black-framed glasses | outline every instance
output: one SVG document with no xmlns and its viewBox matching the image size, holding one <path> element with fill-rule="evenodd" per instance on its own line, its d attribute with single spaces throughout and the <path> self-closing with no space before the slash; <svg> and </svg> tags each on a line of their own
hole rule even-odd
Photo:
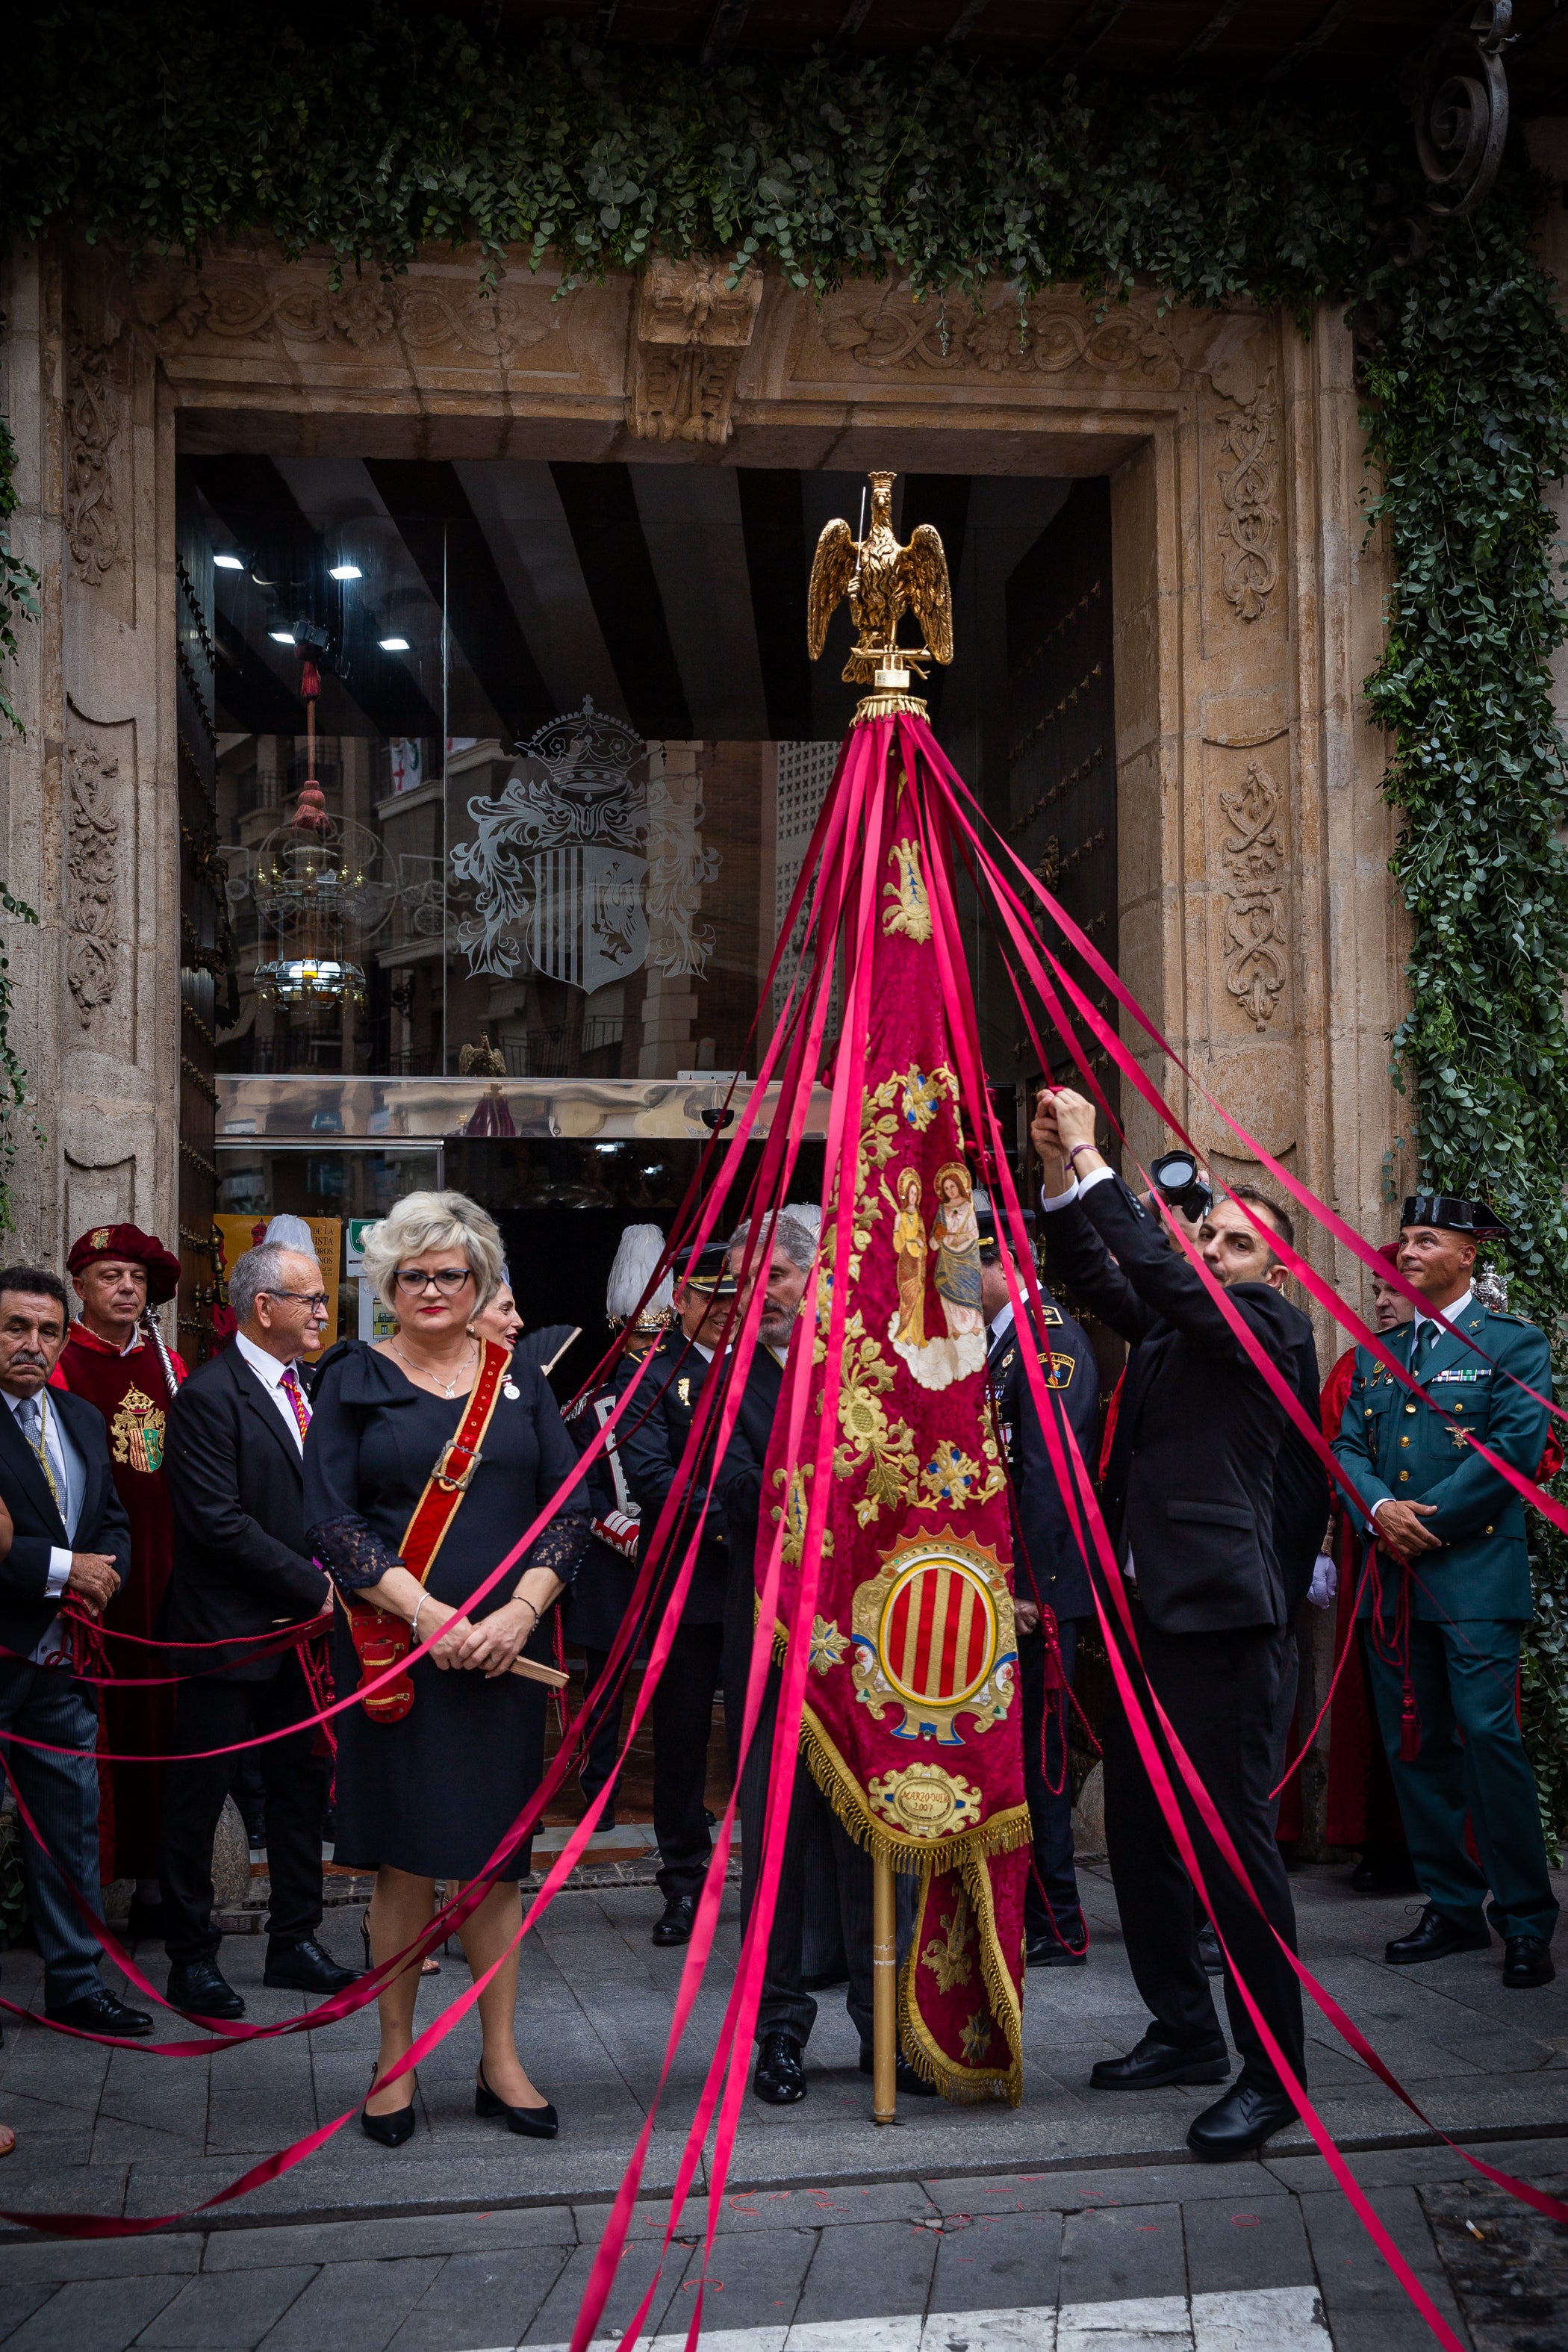
<svg viewBox="0 0 1568 2352">
<path fill-rule="evenodd" d="M 445 1267 L 429 1273 L 415 1269 L 398 1268 L 395 1277 L 396 1288 L 406 1296 L 418 1296 L 433 1288 L 445 1297 L 453 1297 L 473 1278 L 471 1268 Z"/>
<path fill-rule="evenodd" d="M 330 1308 L 331 1302 L 328 1294 L 322 1290 L 313 1293 L 297 1293 L 287 1290 L 269 1290 L 259 1294 L 276 1299 L 289 1300 L 307 1304 L 313 1311 L 325 1312 Z"/>
</svg>

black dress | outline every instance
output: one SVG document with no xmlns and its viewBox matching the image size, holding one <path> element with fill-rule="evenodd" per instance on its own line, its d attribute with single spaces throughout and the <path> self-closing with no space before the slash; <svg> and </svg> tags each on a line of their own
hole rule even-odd
<svg viewBox="0 0 1568 2352">
<path fill-rule="evenodd" d="M 478 1876 L 539 1784 L 542 1768 L 545 1686 L 511 1675 L 491 1680 L 477 1671 L 441 1671 L 426 1657 L 413 1665 L 414 1706 L 400 1722 L 374 1723 L 357 1706 L 337 1716 L 336 1860 L 363 1872 L 388 1865 L 418 1876 L 463 1879 Z M 305 1519 L 313 1553 L 345 1595 L 375 1581 L 393 1564 L 411 1515 L 444 1445 L 456 1435 L 468 1399 L 440 1400 L 410 1383 L 394 1360 L 352 1340 L 329 1352 L 320 1372 L 304 1455 Z M 510 1600 L 524 1566 L 546 1566 L 570 1583 L 588 1534 L 585 1496 L 572 1481 L 578 1458 L 539 1367 L 514 1359 L 484 1439 L 482 1457 L 426 1579 L 432 1597 L 459 1609 L 505 1557 L 551 1494 L 563 1490 L 556 1515 L 516 1569 L 503 1577 L 472 1613 L 483 1617 Z M 356 1688 L 360 1667 L 342 1610 L 332 1629 L 338 1694 Z M 527 1842 L 515 1848 L 498 1874 L 518 1879 L 530 1866 Z M 529 1654 L 549 1661 L 543 1627 L 530 1639 Z"/>
</svg>

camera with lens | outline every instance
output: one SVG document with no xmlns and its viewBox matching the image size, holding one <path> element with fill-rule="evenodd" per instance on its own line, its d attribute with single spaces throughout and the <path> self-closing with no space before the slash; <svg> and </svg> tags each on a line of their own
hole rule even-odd
<svg viewBox="0 0 1568 2352">
<path fill-rule="evenodd" d="M 1207 1215 L 1213 1204 L 1213 1189 L 1201 1178 L 1198 1162 L 1192 1151 L 1180 1148 L 1163 1154 L 1152 1162 L 1150 1171 L 1152 1187 L 1165 1205 L 1195 1224 Z"/>
</svg>

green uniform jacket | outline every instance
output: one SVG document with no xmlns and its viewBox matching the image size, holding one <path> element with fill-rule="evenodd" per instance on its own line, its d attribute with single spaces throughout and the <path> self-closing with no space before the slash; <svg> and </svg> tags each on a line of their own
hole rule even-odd
<svg viewBox="0 0 1568 2352">
<path fill-rule="evenodd" d="M 1483 1352 L 1479 1355 L 1458 1336 L 1439 1333 L 1417 1378 L 1443 1412 L 1418 1401 L 1360 1348 L 1334 1451 L 1369 1510 L 1383 1497 L 1435 1504 L 1438 1508 L 1423 1524 L 1445 1548 L 1419 1556 L 1411 1586 L 1412 1614 L 1428 1622 L 1479 1620 L 1529 1622 L 1533 1612 L 1523 1502 L 1513 1488 L 1465 1442 L 1472 1431 L 1514 1468 L 1533 1478 L 1545 1444 L 1549 1416 L 1505 1371 L 1547 1398 L 1552 1395 L 1549 1345 L 1542 1331 L 1516 1316 L 1487 1309 L 1471 1301 L 1457 1326 Z M 1386 1351 L 1408 1367 L 1414 1323 L 1384 1335 Z M 1358 1613 L 1370 1612 L 1370 1584 Z"/>
</svg>

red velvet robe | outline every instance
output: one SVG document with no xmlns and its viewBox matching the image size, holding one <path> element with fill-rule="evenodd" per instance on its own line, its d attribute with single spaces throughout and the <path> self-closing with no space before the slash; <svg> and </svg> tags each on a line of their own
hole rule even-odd
<svg viewBox="0 0 1568 2352">
<path fill-rule="evenodd" d="M 157 1351 L 144 1338 L 124 1356 L 75 1320 L 56 1370 L 58 1382 L 95 1405 L 106 1420 L 114 1480 L 132 1525 L 131 1575 L 104 1614 L 106 1627 L 152 1638 L 171 1572 L 172 1512 L 163 1461 L 170 1395 Z M 121 1877 L 155 1878 L 159 1869 L 162 1770 L 157 1765 L 100 1763 L 100 1877 L 105 1884 Z M 174 1750 L 174 1692 L 171 1687 L 102 1693 L 102 1745 L 110 1751 L 163 1756 Z M 128 1675 L 155 1675 L 163 1669 L 158 1652 L 110 1642 L 110 1670 Z M 185 1367 L 174 1354 L 177 1377 L 184 1380 Z"/>
</svg>

